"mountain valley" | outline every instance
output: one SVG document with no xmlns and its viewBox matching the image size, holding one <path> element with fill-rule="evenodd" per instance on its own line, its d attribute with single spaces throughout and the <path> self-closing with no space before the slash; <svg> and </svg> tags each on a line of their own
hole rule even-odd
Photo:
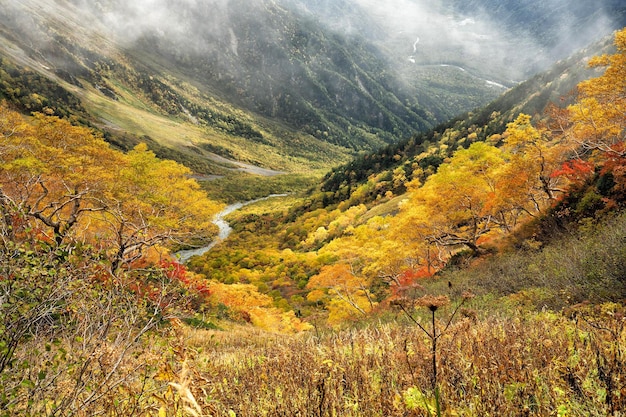
<svg viewBox="0 0 626 417">
<path fill-rule="evenodd" d="M 626 407 L 626 214 L 626 7 L 618 0 L 587 1 L 397 0 L 382 3 L 371 0 L 137 0 L 0 0 L 0 416 L 422 416 L 620 416 Z"/>
</svg>

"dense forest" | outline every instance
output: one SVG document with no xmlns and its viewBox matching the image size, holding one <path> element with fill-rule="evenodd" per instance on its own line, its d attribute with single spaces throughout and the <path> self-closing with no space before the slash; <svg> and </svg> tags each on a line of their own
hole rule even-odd
<svg viewBox="0 0 626 417">
<path fill-rule="evenodd" d="M 591 216 L 620 207 L 622 202 L 619 167 L 620 150 L 614 135 L 621 130 L 619 110 L 611 115 L 596 114 L 588 121 L 588 110 L 582 106 L 592 100 L 606 100 L 612 113 L 615 97 L 599 97 L 613 82 L 613 65 L 605 74 L 579 84 L 577 100 L 564 109 L 551 107 L 548 117 L 534 123 L 530 116 L 521 113 L 500 132 L 487 126 L 477 127 L 454 123 L 426 136 L 412 148 L 406 145 L 395 148 L 396 153 L 384 151 L 358 159 L 327 177 L 320 190 L 287 210 L 243 212 L 234 221 L 236 235 L 210 253 L 189 262 L 192 270 L 226 283 L 255 284 L 259 290 L 273 296 L 276 303 L 284 305 L 286 299 L 302 313 L 324 306 L 330 324 L 340 324 L 348 317 L 362 317 L 386 300 L 399 282 L 435 275 L 455 265 L 503 251 L 510 246 L 521 248 L 542 247 L 546 238 Z M 403 163 L 389 169 L 384 160 Z M 607 58 L 597 58 L 593 64 L 608 64 Z M 412 149 L 413 155 L 401 154 L 404 149 Z M 616 291 L 614 301 L 624 295 Z"/>
<path fill-rule="evenodd" d="M 361 157 L 328 173 L 319 186 L 249 206 L 228 217 L 234 233 L 210 251 L 181 265 L 174 254 L 179 248 L 213 241 L 218 230 L 211 220 L 223 207 L 210 183 L 203 187 L 189 167 L 157 155 L 135 136 L 132 147 L 114 147 L 97 128 L 81 122 L 84 109 L 72 94 L 59 93 L 43 78 L 11 68 L 0 73 L 11 104 L 0 105 L 0 416 L 250 416 L 265 415 L 428 416 L 437 415 L 620 416 L 626 406 L 626 334 L 625 157 L 626 29 L 615 33 L 613 52 L 588 60 L 595 76 L 578 83 L 574 97 L 549 105 L 544 115 L 517 113 L 504 120 L 495 107 L 471 114 Z M 258 124 L 188 102 L 183 105 L 198 123 L 256 141 L 265 139 Z M 175 87 L 148 77 L 135 82 L 164 110 L 177 99 Z M 36 86 L 60 98 L 57 103 L 38 98 Z M 300 181 L 289 177 L 273 182 L 286 188 Z M 121 68 L 117 77 L 138 75 Z"/>
</svg>

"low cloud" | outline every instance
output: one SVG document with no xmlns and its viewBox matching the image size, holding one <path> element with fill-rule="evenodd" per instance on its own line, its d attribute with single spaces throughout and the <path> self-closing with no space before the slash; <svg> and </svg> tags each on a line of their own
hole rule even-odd
<svg viewBox="0 0 626 417">
<path fill-rule="evenodd" d="M 77 21 L 85 26 L 82 30 L 98 28 L 118 42 L 128 46 L 145 36 L 154 36 L 197 54 L 226 47 L 237 55 L 237 27 L 229 21 L 229 16 L 244 15 L 258 20 L 259 36 L 273 36 L 273 31 L 263 31 L 265 15 L 262 8 L 294 9 L 326 25 L 330 30 L 363 36 L 374 42 L 400 65 L 454 65 L 476 71 L 504 82 L 521 80 L 592 41 L 600 34 L 609 34 L 613 23 L 595 2 L 560 0 L 532 0 L 522 3 L 510 0 L 499 3 L 497 10 L 481 9 L 474 5 L 491 1 L 427 0 L 318 0 L 313 2 L 302 0 L 96 0 L 69 0 L 71 4 L 48 0 L 3 0 L 5 10 L 40 10 L 42 15 L 52 19 L 74 13 L 74 21 L 67 25 L 79 33 Z M 524 13 L 528 24 L 542 25 L 540 32 L 508 18 L 514 5 L 516 13 Z M 17 17 L 30 24 L 29 18 L 23 14 Z"/>
<path fill-rule="evenodd" d="M 558 0 L 537 0 L 521 3 L 517 1 L 491 2 L 499 6 L 496 11 L 475 6 L 489 2 L 473 1 L 461 2 L 453 0 L 395 0 L 391 2 L 381 2 L 374 0 L 351 0 L 383 26 L 389 37 L 388 41 L 396 54 L 406 54 L 408 60 L 416 64 L 448 64 L 465 66 L 499 78 L 504 81 L 520 80 L 585 46 L 602 35 L 610 33 L 615 24 L 602 9 L 601 2 Z M 543 27 L 532 28 L 534 24 Z"/>
</svg>

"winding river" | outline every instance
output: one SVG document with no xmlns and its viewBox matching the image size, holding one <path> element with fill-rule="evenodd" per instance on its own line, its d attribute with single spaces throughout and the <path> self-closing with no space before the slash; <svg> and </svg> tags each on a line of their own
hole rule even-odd
<svg viewBox="0 0 626 417">
<path fill-rule="evenodd" d="M 204 254 L 210 250 L 219 243 L 228 238 L 232 231 L 232 229 L 225 219 L 226 216 L 247 205 L 272 198 L 286 196 L 289 194 L 271 194 L 269 196 L 243 202 L 239 202 L 229 205 L 222 211 L 215 215 L 212 221 L 218 228 L 218 236 L 208 245 L 198 248 L 179 251 L 174 254 L 180 263 L 186 263 L 191 257 Z"/>
</svg>

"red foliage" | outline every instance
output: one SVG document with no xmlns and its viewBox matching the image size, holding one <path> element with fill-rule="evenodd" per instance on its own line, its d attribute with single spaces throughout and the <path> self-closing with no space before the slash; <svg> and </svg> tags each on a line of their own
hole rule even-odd
<svg viewBox="0 0 626 417">
<path fill-rule="evenodd" d="M 573 182 L 579 183 L 584 181 L 590 177 L 594 170 L 594 166 L 591 162 L 585 161 L 578 159 L 568 161 L 564 162 L 559 169 L 555 170 L 551 175 L 552 178 L 556 177 L 563 176 Z"/>
<path fill-rule="evenodd" d="M 171 280 L 181 281 L 186 284 L 189 284 L 187 277 L 187 270 L 185 266 L 176 261 L 170 260 L 163 260 L 159 263 L 159 267 L 162 268 L 166 276 Z"/>
<path fill-rule="evenodd" d="M 430 270 L 426 265 L 416 270 L 410 269 L 405 271 L 401 274 L 399 278 L 399 282 L 404 285 L 413 285 L 417 280 L 430 277 L 433 275 L 434 271 Z"/>
<path fill-rule="evenodd" d="M 615 176 L 620 178 L 625 174 L 623 174 L 626 169 L 626 157 L 619 154 L 613 154 L 609 156 L 605 162 L 602 167 L 601 174 L 611 173 Z"/>
<path fill-rule="evenodd" d="M 425 266 L 416 270 L 412 269 L 406 270 L 400 274 L 396 281 L 391 285 L 392 297 L 393 298 L 403 297 L 408 292 L 412 290 L 421 289 L 422 287 L 418 283 L 419 280 L 433 276 L 434 272 L 426 266 Z"/>
<path fill-rule="evenodd" d="M 162 260 L 159 265 L 161 267 L 168 278 L 173 281 L 177 281 L 183 284 L 186 289 L 194 291 L 203 296 L 209 296 L 211 292 L 206 282 L 202 280 L 197 280 L 192 278 L 192 275 L 189 275 L 186 267 L 178 262 L 173 260 Z"/>
<path fill-rule="evenodd" d="M 210 295 L 211 292 L 206 282 L 200 279 L 196 279 L 194 275 L 189 273 L 184 265 L 172 260 L 161 260 L 156 265 L 151 261 L 144 258 L 136 260 L 132 264 L 132 269 L 149 269 L 154 267 L 158 267 L 168 280 L 172 284 L 179 289 L 183 289 L 190 292 L 200 302 Z M 175 293 L 171 292 L 163 292 L 163 289 L 142 280 L 140 275 L 133 281 L 128 282 L 127 287 L 131 292 L 135 294 L 140 298 L 144 298 L 157 304 L 164 309 L 173 302 L 177 302 L 170 297 Z"/>
</svg>

